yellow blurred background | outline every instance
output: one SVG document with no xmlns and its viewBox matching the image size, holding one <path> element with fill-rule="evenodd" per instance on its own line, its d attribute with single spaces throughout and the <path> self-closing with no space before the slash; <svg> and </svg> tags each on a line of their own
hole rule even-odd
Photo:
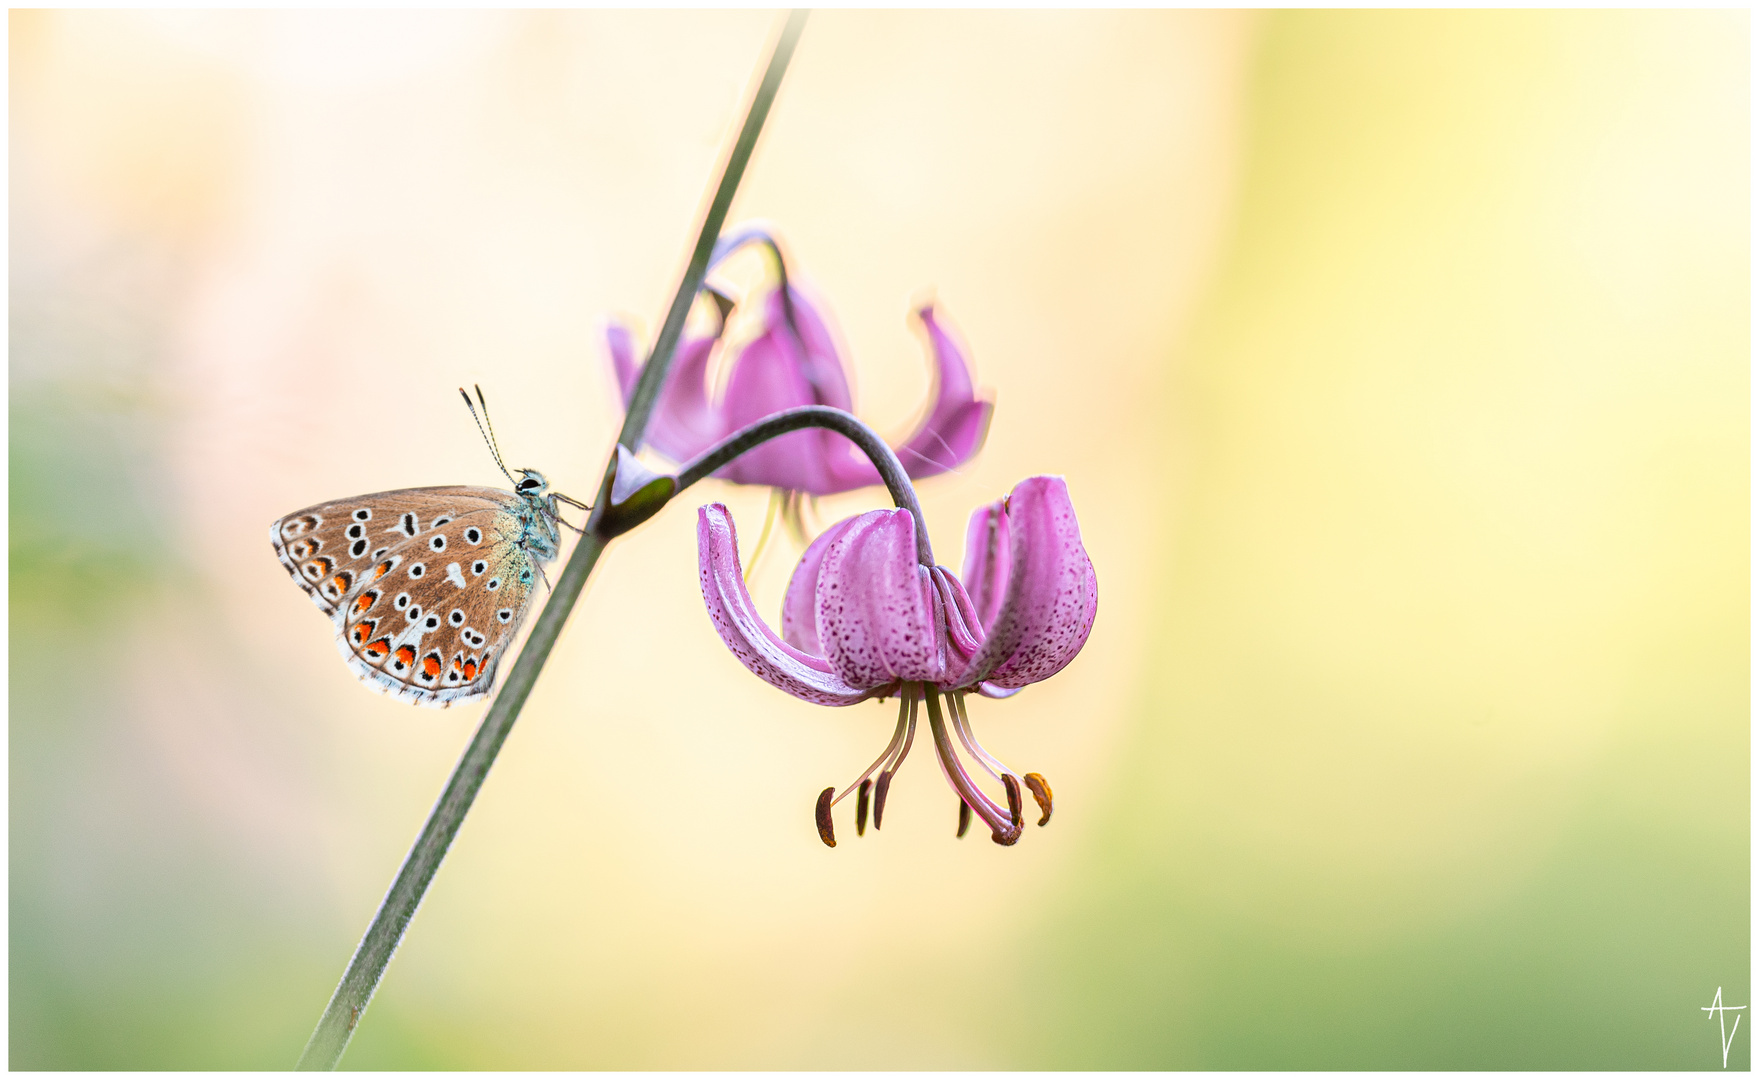
<svg viewBox="0 0 1759 1080">
<path fill-rule="evenodd" d="M 825 12 L 813 15 L 730 219 L 772 221 L 850 344 L 860 413 L 891 436 L 908 431 L 929 374 L 905 317 L 912 299 L 936 296 L 999 404 L 984 453 L 920 490 L 942 560 L 956 566 L 968 511 L 1040 471 L 1066 475 L 1101 584 L 1100 616 L 1082 657 L 1053 680 L 972 711 L 989 748 L 1056 786 L 1057 820 L 1011 849 L 953 836 L 956 802 L 921 749 L 895 785 L 883 834 L 819 845 L 811 800 L 870 761 L 891 729 L 883 708 L 816 709 L 752 679 L 714 636 L 695 584 L 693 506 L 722 499 L 753 537 L 768 493 L 707 482 L 607 554 L 343 1061 L 353 1068 L 1717 1068 L 1721 1047 L 1702 1007 L 1749 994 L 1748 15 L 1718 13 Z M 10 15 L 10 1064 L 15 1068 L 289 1067 L 481 710 L 419 711 L 361 688 L 267 546 L 267 523 L 296 507 L 365 490 L 498 480 L 454 387 L 482 383 L 509 459 L 588 496 L 620 419 L 600 340 L 610 314 L 653 328 L 676 284 L 710 179 L 778 19 L 770 12 L 54 12 Z M 774 554 L 753 586 L 773 614 L 789 565 Z M 873 491 L 822 501 L 822 523 L 881 503 Z M 1745 1024 L 1727 1064 L 1748 1065 Z"/>
</svg>

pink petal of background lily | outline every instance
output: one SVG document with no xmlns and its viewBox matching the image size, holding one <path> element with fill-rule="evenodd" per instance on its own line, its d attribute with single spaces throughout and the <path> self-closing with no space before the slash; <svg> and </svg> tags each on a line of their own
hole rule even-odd
<svg viewBox="0 0 1759 1080">
<path fill-rule="evenodd" d="M 820 309 L 792 282 L 772 290 L 764 301 L 763 332 L 739 349 L 728 365 L 725 391 L 716 399 L 710 391 L 710 364 L 723 327 L 719 321 L 711 334 L 687 337 L 680 346 L 655 409 L 647 442 L 675 462 L 688 460 L 731 433 L 778 412 L 806 404 L 854 410 L 845 361 Z M 981 449 L 995 405 L 977 396 L 967 358 L 931 304 L 916 311 L 926 333 L 933 366 L 932 392 L 924 416 L 910 436 L 894 448 L 910 477 L 920 479 L 960 467 Z M 788 434 L 750 451 L 715 474 L 722 479 L 818 495 L 835 494 L 882 482 L 873 465 L 840 436 L 820 429 Z M 627 328 L 613 322 L 605 332 L 613 369 L 626 405 L 640 374 L 635 340 Z"/>
</svg>

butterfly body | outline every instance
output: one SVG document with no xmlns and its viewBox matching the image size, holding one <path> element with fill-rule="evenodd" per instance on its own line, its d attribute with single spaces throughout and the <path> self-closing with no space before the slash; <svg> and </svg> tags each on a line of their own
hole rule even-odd
<svg viewBox="0 0 1759 1080">
<path fill-rule="evenodd" d="M 375 689 L 421 705 L 444 707 L 485 697 L 493 687 L 497 666 L 528 611 L 541 564 L 556 558 L 560 544 L 556 499 L 539 473 L 525 469 L 514 490 L 470 486 L 430 487 L 382 492 L 319 504 L 288 515 L 271 525 L 271 541 L 278 558 L 295 581 L 333 622 L 339 651 L 357 676 Z"/>
</svg>

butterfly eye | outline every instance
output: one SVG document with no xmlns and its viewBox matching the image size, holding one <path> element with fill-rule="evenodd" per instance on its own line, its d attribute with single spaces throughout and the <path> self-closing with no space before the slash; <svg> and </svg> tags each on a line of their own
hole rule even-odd
<svg viewBox="0 0 1759 1080">
<path fill-rule="evenodd" d="M 481 531 L 475 527 L 471 527 L 465 531 L 464 536 L 467 542 L 474 545 L 480 542 L 482 537 Z"/>
<path fill-rule="evenodd" d="M 541 488 L 544 484 L 540 481 L 532 478 L 528 478 L 519 482 L 515 490 L 521 493 L 527 493 Z"/>
<path fill-rule="evenodd" d="M 461 609 L 453 609 L 449 616 L 449 622 L 453 627 L 461 626 L 465 620 L 465 616 Z"/>
</svg>

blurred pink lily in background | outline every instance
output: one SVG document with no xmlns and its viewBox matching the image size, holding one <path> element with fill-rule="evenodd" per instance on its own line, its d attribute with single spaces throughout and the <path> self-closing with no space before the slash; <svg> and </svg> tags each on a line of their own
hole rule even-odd
<svg viewBox="0 0 1759 1080">
<path fill-rule="evenodd" d="M 779 246 L 766 230 L 754 226 L 728 235 L 715 248 L 710 268 L 747 243 L 762 243 L 770 250 L 780 282 L 764 299 L 762 333 L 739 349 L 728 365 L 725 390 L 716 400 L 710 384 L 710 365 L 731 303 L 712 293 L 721 309 L 712 332 L 683 338 L 655 408 L 647 436 L 647 444 L 678 463 L 689 460 L 729 434 L 777 412 L 803 405 L 822 405 L 854 411 L 845 361 L 822 311 L 789 277 Z M 977 397 L 968 361 L 931 303 L 915 312 L 927 334 L 934 370 L 929 406 L 913 433 L 894 449 L 910 477 L 920 479 L 960 467 L 983 446 L 994 402 Z M 882 482 L 873 465 L 844 438 L 821 428 L 787 434 L 747 453 L 714 474 L 721 479 L 818 496 L 838 493 Z M 634 337 L 626 326 L 613 322 L 605 331 L 613 368 L 626 406 L 641 372 Z"/>
<path fill-rule="evenodd" d="M 902 706 L 892 739 L 880 757 L 839 795 L 827 788 L 818 799 L 817 820 L 821 840 L 835 847 L 829 809 L 852 791 L 857 791 L 857 834 L 864 833 L 872 775 L 878 773 L 873 822 L 879 828 L 887 789 L 913 740 L 919 702 L 926 704 L 938 759 L 961 804 L 959 835 L 963 835 L 972 812 L 983 818 L 1000 845 L 1016 843 L 1022 828 L 1020 785 L 1032 791 L 1045 825 L 1051 814 L 1051 791 L 1040 775 L 1015 773 L 986 752 L 973 736 L 963 699 L 969 692 L 1001 698 L 1063 670 L 1086 642 L 1097 610 L 1097 582 L 1063 478 L 1042 476 L 1021 481 L 1008 497 L 976 510 L 969 523 L 963 576 L 918 561 L 915 519 L 906 509 L 877 510 L 850 517 L 830 527 L 809 546 L 795 570 L 784 597 L 780 637 L 756 612 L 742 576 L 734 524 L 724 504 L 711 504 L 698 510 L 699 568 L 704 601 L 723 641 L 748 669 L 773 685 L 806 701 L 839 707 L 871 698 L 899 697 Z M 959 757 L 953 739 L 1007 791 L 1006 809 L 976 786 Z"/>
</svg>

